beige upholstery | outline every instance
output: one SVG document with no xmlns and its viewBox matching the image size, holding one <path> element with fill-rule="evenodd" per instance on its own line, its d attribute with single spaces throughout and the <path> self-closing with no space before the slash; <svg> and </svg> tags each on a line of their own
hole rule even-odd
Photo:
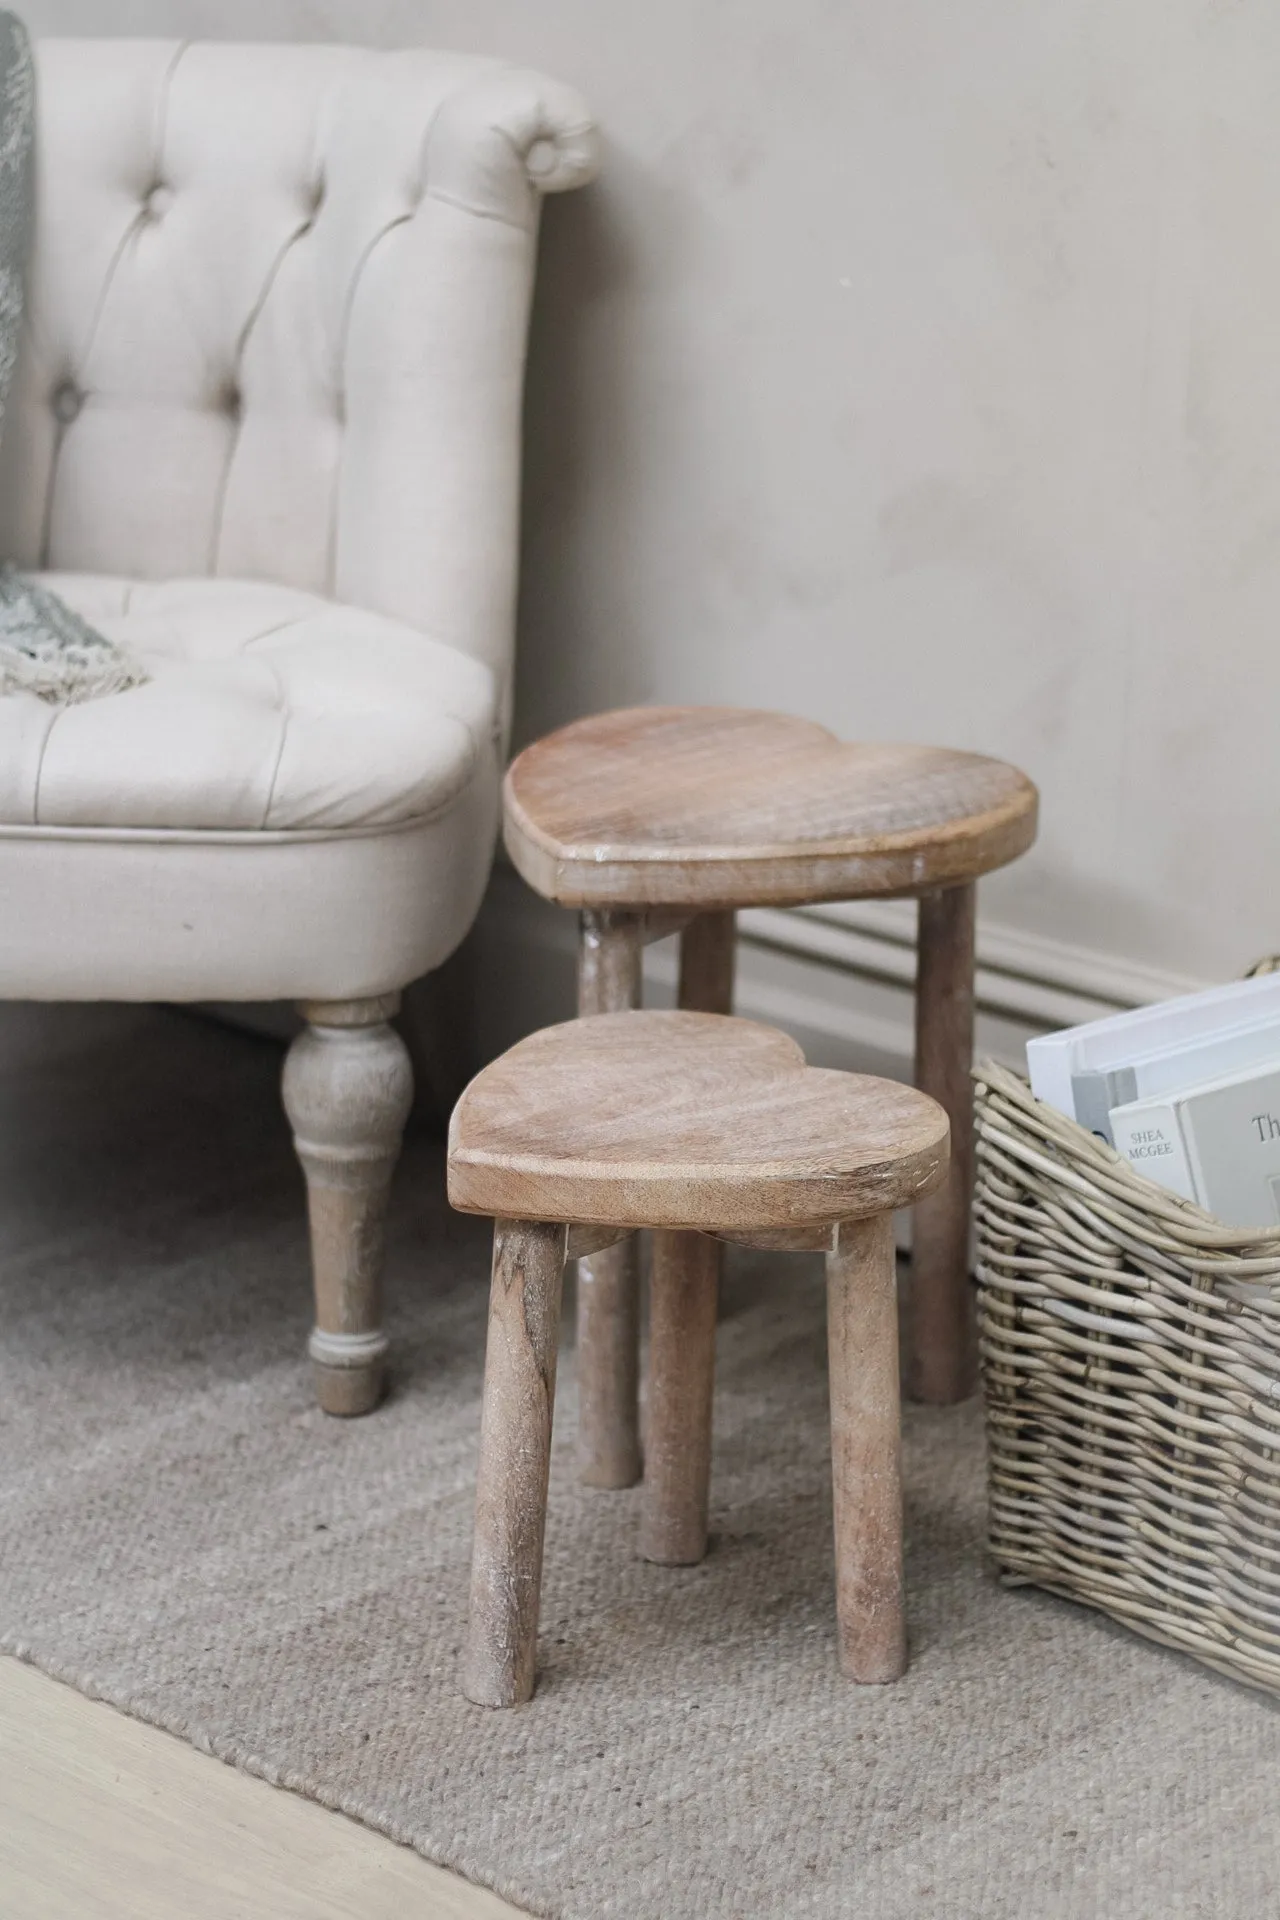
<svg viewBox="0 0 1280 1920">
<path fill-rule="evenodd" d="M 493 760 L 497 734 L 493 674 L 481 662 L 382 616 L 267 583 L 197 579 L 156 584 L 54 574 L 41 576 L 104 633 L 128 644 L 153 677 L 130 697 L 58 708 L 27 694 L 0 701 L 0 811 L 7 820 L 35 825 L 247 830 L 344 829 L 396 824 L 441 811 Z"/>
<path fill-rule="evenodd" d="M 519 70 L 450 54 L 197 44 L 50 41 L 38 47 L 38 208 L 24 341 L 0 450 L 0 552 L 51 582 L 103 630 L 137 648 L 154 676 L 146 687 L 62 711 L 23 695 L 0 700 L 0 992 L 10 997 L 347 998 L 389 991 L 439 963 L 461 939 L 477 907 L 492 853 L 511 676 L 522 368 L 540 196 L 591 176 L 595 141 L 583 105 L 569 90 Z"/>
<path fill-rule="evenodd" d="M 447 54 L 116 41 L 45 43 L 38 51 L 36 228 L 24 336 L 0 449 L 0 556 L 45 574 L 71 604 L 141 657 L 151 678 L 126 692 L 60 710 L 25 694 L 0 698 L 0 995 L 35 998 L 297 999 L 307 1018 L 284 1068 L 284 1100 L 308 1185 L 316 1323 L 309 1343 L 321 1407 L 354 1416 L 377 1404 L 387 1344 L 380 1322 L 381 1227 L 413 1081 L 405 1043 L 389 1023 L 401 988 L 448 957 L 475 917 L 493 854 L 511 681 L 523 358 L 541 192 L 578 185 L 593 172 L 594 135 L 577 96 L 529 73 Z"/>
</svg>

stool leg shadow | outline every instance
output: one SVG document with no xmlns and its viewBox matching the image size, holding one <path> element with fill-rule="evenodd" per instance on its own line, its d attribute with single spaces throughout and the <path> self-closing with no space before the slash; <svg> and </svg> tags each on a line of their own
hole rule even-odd
<svg viewBox="0 0 1280 1920">
<path fill-rule="evenodd" d="M 900 1434 L 900 1405 L 895 1253 L 891 1215 L 842 1225 L 827 1260 L 828 1336 L 838 1632 L 841 1671 L 862 1684 L 897 1680 L 906 1670 Z"/>
<path fill-rule="evenodd" d="M 476 1704 L 498 1708 L 525 1703 L 533 1696 L 561 1301 L 567 1234 L 565 1226 L 498 1220 L 495 1226 L 467 1641 L 462 1674 L 463 1693 Z"/>
</svg>

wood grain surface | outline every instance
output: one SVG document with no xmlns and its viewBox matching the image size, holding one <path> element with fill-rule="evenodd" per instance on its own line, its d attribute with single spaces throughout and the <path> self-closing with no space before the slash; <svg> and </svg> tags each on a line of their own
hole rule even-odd
<svg viewBox="0 0 1280 1920">
<path fill-rule="evenodd" d="M 635 1226 L 719 1229 L 796 1226 L 864 1217 L 913 1203 L 944 1179 L 948 1154 L 948 1118 L 934 1100 L 898 1082 L 808 1067 L 795 1041 L 766 1026 L 725 1016 L 681 1011 L 636 1011 L 590 1017 L 543 1030 L 525 1039 L 476 1077 L 455 1108 L 449 1135 L 449 1198 L 459 1210 L 515 1219 Z"/>
<path fill-rule="evenodd" d="M 512 860 L 527 882 L 543 896 L 567 906 L 690 906 L 723 909 L 909 893 L 962 883 L 1015 859 L 1035 840 L 1037 790 L 1017 768 L 983 756 L 921 745 L 845 743 L 809 720 L 748 710 L 709 707 L 622 709 L 576 721 L 527 748 L 509 768 L 504 789 L 505 838 Z"/>
<path fill-rule="evenodd" d="M 501 1219 L 495 1225 L 467 1640 L 463 1663 L 463 1691 L 476 1704 L 502 1708 L 529 1700 L 533 1692 L 557 1360 L 563 1268 L 567 1250 L 565 1227 Z"/>
<path fill-rule="evenodd" d="M 300 1010 L 308 1023 L 289 1048 L 283 1075 L 283 1097 L 307 1183 L 316 1319 L 309 1346 L 319 1404 L 330 1415 L 357 1416 L 371 1411 L 381 1397 L 387 1340 L 381 1326 L 381 1283 L 385 1221 L 392 1179 L 413 1097 L 412 1065 L 405 1043 L 390 1022 L 400 1000 L 399 993 L 361 1000 L 302 1004 Z"/>
<path fill-rule="evenodd" d="M 662 1565 L 692 1565 L 706 1553 L 711 1459 L 717 1310 L 722 1247 L 703 1233 L 654 1232 L 650 1284 L 649 1376 L 641 1542 L 642 1557 Z"/>
<path fill-rule="evenodd" d="M 836 1579 L 841 1671 L 860 1683 L 884 1684 L 900 1677 L 907 1665 L 904 1599 L 897 1296 L 892 1220 L 882 1216 L 842 1226 L 827 1260 L 828 1335 Z"/>
<path fill-rule="evenodd" d="M 585 1484 L 609 1490 L 632 1486 L 639 1478 L 642 1464 L 639 1416 L 639 1367 L 641 1282 L 639 1241 L 632 1235 L 579 1260 L 575 1298 L 579 1402 L 577 1444 L 579 1475 Z M 646 929 L 642 914 L 584 911 L 580 915 L 578 950 L 578 1013 L 585 1016 L 639 1008 L 642 989 L 641 959 Z"/>
<path fill-rule="evenodd" d="M 943 1105 L 951 1120 L 951 1151 L 948 1178 L 914 1211 L 908 1345 L 907 1389 L 912 1398 L 930 1404 L 950 1404 L 968 1397 L 978 1381 L 975 1297 L 970 1281 L 970 1222 L 974 1160 L 972 1069 L 975 1019 L 974 987 L 976 890 L 972 885 L 923 896 L 919 902 L 915 1082 Z"/>
<path fill-rule="evenodd" d="M 716 1326 L 724 1247 L 704 1235 L 658 1231 L 652 1235 L 649 1365 L 641 1550 L 644 1557 L 659 1564 L 686 1565 L 698 1562 L 706 1552 L 714 1386 Z M 678 1003 L 685 1010 L 727 1014 L 732 1011 L 735 953 L 735 915 L 725 911 L 696 915 L 681 934 Z"/>
</svg>

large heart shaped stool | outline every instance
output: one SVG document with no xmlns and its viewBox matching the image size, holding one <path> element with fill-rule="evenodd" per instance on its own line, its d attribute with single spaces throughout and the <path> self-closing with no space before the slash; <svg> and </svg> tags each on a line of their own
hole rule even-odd
<svg viewBox="0 0 1280 1920">
<path fill-rule="evenodd" d="M 682 928 L 679 1005 L 704 1011 L 731 1012 L 736 910 L 907 896 L 919 898 L 915 1080 L 946 1107 L 952 1123 L 951 1177 L 915 1215 L 907 1340 L 907 1388 L 914 1399 L 943 1404 L 966 1397 L 976 1382 L 976 1345 L 969 1268 L 969 1229 L 973 1163 L 970 1073 L 973 1049 L 975 881 L 1023 853 L 1036 837 L 1037 790 L 1017 768 L 984 756 L 923 746 L 846 743 L 812 722 L 768 712 L 711 707 L 622 709 L 577 721 L 529 747 L 511 764 L 504 789 L 505 842 L 518 872 L 544 898 L 580 911 L 579 1012 L 596 1013 L 640 1006 L 642 945 Z M 580 1264 L 578 1289 L 579 1465 L 584 1482 L 603 1487 L 629 1486 L 641 1473 L 638 1416 L 638 1259 L 634 1237 Z"/>
<path fill-rule="evenodd" d="M 905 1669 L 895 1253 L 891 1213 L 940 1187 L 948 1167 L 948 1116 L 932 1098 L 896 1082 L 808 1067 L 793 1040 L 757 1023 L 704 1012 L 628 1012 L 593 1016 L 533 1034 L 483 1071 L 464 1093 L 450 1122 L 448 1196 L 458 1210 L 494 1216 L 495 1232 L 464 1692 L 480 1705 L 511 1706 L 532 1697 L 564 1261 L 597 1253 L 637 1229 L 654 1228 L 653 1288 L 655 1341 L 641 1545 L 646 1558 L 666 1563 L 693 1563 L 705 1553 L 719 1241 L 826 1252 L 838 1622 L 842 1670 L 859 1682 L 892 1681 Z"/>
</svg>

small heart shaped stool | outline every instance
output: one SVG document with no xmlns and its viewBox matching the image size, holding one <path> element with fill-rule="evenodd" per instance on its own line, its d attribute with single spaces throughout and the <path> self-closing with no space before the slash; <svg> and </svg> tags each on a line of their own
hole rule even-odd
<svg viewBox="0 0 1280 1920">
<path fill-rule="evenodd" d="M 1037 790 L 1020 770 L 990 757 L 922 745 L 843 742 L 814 722 L 775 713 L 713 707 L 619 709 L 576 721 L 528 747 L 511 765 L 504 788 L 504 838 L 514 864 L 529 885 L 548 900 L 580 910 L 579 1013 L 590 1014 L 640 1006 L 642 945 L 681 932 L 680 1006 L 731 1013 L 736 910 L 908 896 L 919 899 L 915 1080 L 947 1108 L 952 1124 L 951 1177 L 914 1216 L 906 1385 L 914 1398 L 939 1405 L 963 1399 L 976 1383 L 976 1346 L 969 1270 L 975 899 L 977 877 L 1016 859 L 1036 838 Z M 639 1265 L 633 1237 L 580 1264 L 578 1294 L 579 1466 L 585 1484 L 626 1487 L 639 1478 L 638 1369 Z"/>
<path fill-rule="evenodd" d="M 654 1367 L 642 1540 L 645 1557 L 670 1564 L 696 1561 L 706 1551 L 718 1242 L 826 1251 L 839 1652 L 843 1671 L 858 1682 L 889 1682 L 905 1670 L 897 1316 L 892 1212 L 937 1189 L 948 1169 L 948 1116 L 932 1098 L 895 1082 L 808 1067 L 793 1040 L 763 1025 L 712 1013 L 635 1011 L 589 1017 L 533 1034 L 483 1071 L 465 1091 L 450 1122 L 448 1196 L 457 1210 L 494 1216 L 495 1231 L 464 1691 L 475 1703 L 501 1708 L 529 1700 L 533 1690 L 563 1267 L 643 1228 L 654 1229 L 655 1326 L 665 1327 L 668 1349 Z"/>
</svg>

